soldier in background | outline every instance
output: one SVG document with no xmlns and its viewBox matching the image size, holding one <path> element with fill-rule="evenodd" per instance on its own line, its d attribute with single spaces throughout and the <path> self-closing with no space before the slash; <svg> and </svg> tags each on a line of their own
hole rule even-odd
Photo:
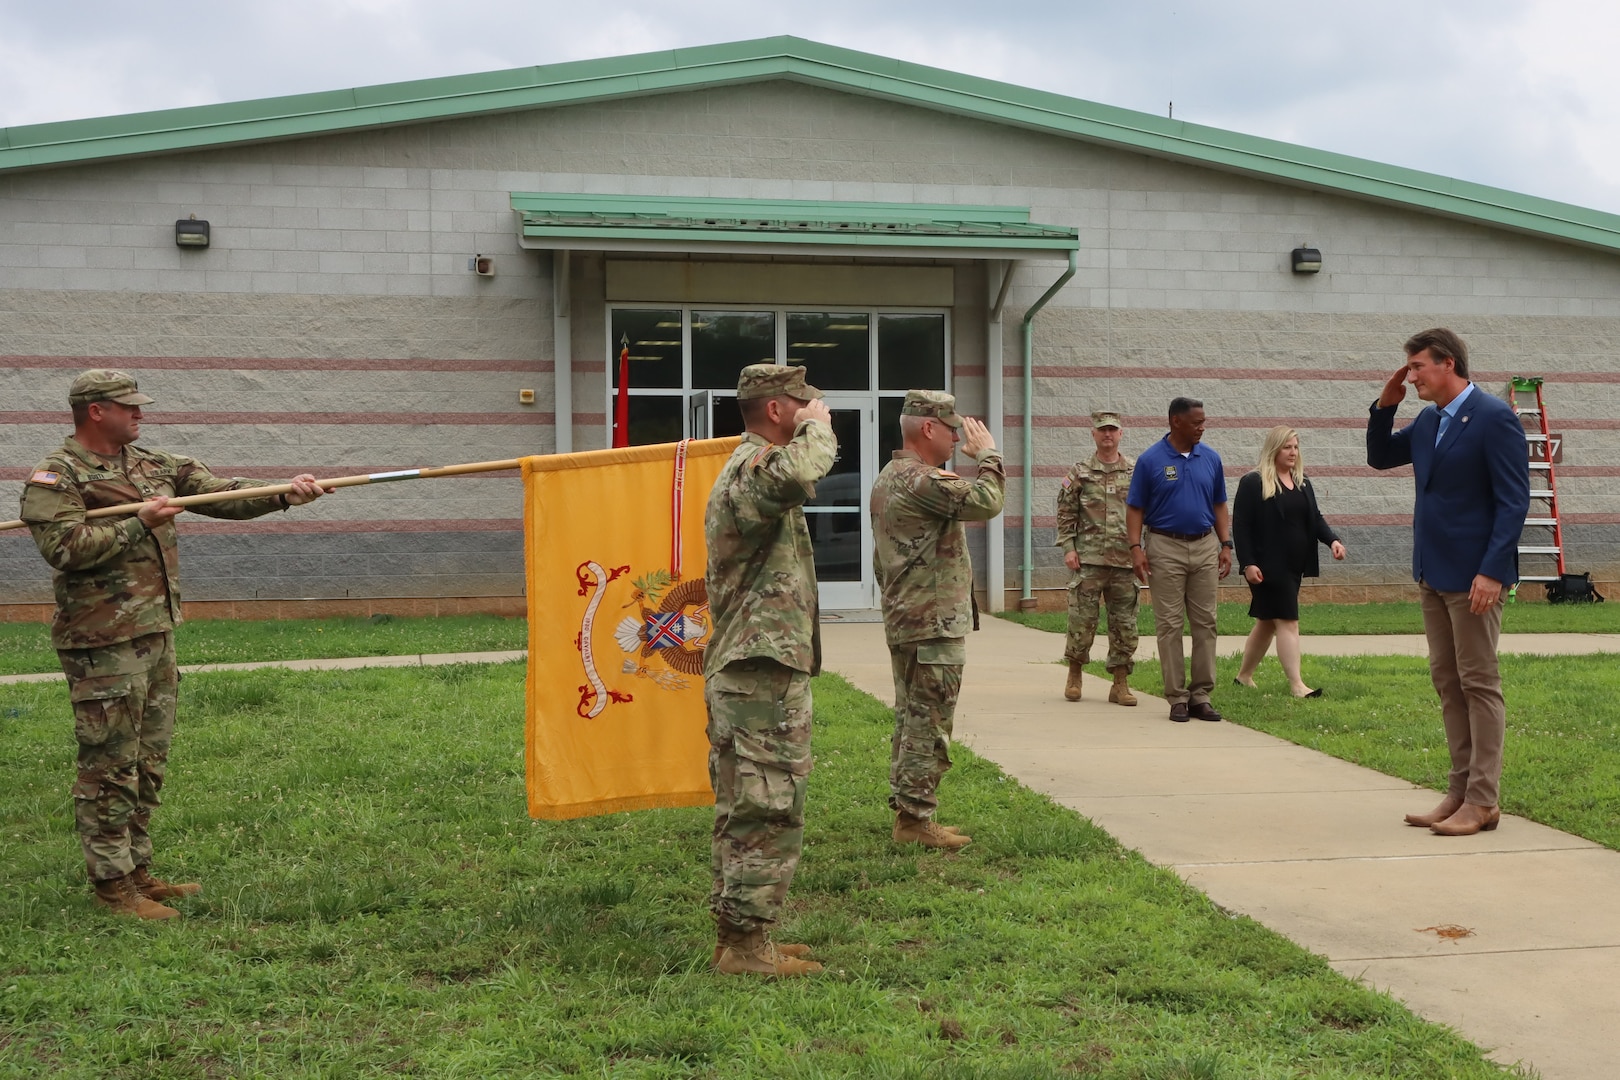
<svg viewBox="0 0 1620 1080">
<path fill-rule="evenodd" d="M 1092 433 L 1097 452 L 1087 461 L 1076 463 L 1064 479 L 1057 498 L 1057 546 L 1063 548 L 1065 565 L 1073 574 L 1069 586 L 1068 624 L 1065 659 L 1069 667 L 1064 697 L 1071 701 L 1081 700 L 1083 665 L 1089 662 L 1101 604 L 1106 607 L 1109 647 L 1106 670 L 1114 677 L 1108 700 L 1126 707 L 1138 704 L 1128 685 L 1138 641 L 1137 620 L 1137 591 L 1126 527 L 1126 501 L 1135 460 L 1119 452 L 1122 425 L 1116 412 L 1099 411 L 1092 413 Z"/>
<path fill-rule="evenodd" d="M 832 466 L 837 446 L 822 393 L 805 382 L 803 368 L 765 363 L 746 366 L 739 375 L 737 402 L 747 431 L 715 482 L 706 508 L 707 591 L 713 627 L 704 660 L 711 780 L 715 796 L 710 907 L 718 926 L 713 965 L 722 973 L 797 976 L 821 971 L 806 946 L 773 943 L 769 937 L 798 864 L 802 848 L 806 780 L 811 768 L 811 678 L 820 668 L 819 610 L 811 541 L 802 508 Z"/>
<path fill-rule="evenodd" d="M 1003 508 L 1005 480 L 1001 457 L 986 426 L 977 420 L 956 415 L 954 397 L 937 391 L 911 390 L 904 400 L 900 420 L 903 444 L 875 481 L 870 500 L 875 568 L 895 684 L 895 731 L 892 739 L 890 807 L 897 812 L 892 834 L 894 841 L 954 850 L 968 844 L 971 838 L 935 822 L 938 784 L 951 765 L 948 751 L 965 656 L 965 635 L 972 625 L 972 570 L 963 522 L 993 519 Z M 965 433 L 962 450 L 978 464 L 978 477 L 970 482 L 942 468 Z"/>
<path fill-rule="evenodd" d="M 51 636 L 69 685 L 78 744 L 77 780 L 72 789 L 76 824 L 97 901 L 116 913 L 165 920 L 181 914 L 161 901 L 201 892 L 198 883 L 170 884 L 151 876 L 150 815 L 159 804 L 175 717 L 179 681 L 172 632 L 181 621 L 175 518 L 184 508 L 168 505 L 169 497 L 264 486 L 262 481 L 217 478 L 196 459 L 134 447 L 149 397 L 123 372 L 100 369 L 78 375 L 68 391 L 75 433 L 34 469 L 21 495 L 21 514 L 52 571 L 57 604 Z M 323 491 L 308 474 L 296 477 L 288 494 L 201 505 L 195 510 L 216 518 L 248 519 L 312 501 Z M 88 510 L 144 501 L 135 516 L 85 520 Z"/>
</svg>

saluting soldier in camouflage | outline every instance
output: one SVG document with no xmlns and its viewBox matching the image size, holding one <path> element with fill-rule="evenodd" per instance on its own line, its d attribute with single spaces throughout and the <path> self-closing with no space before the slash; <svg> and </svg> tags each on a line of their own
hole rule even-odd
<svg viewBox="0 0 1620 1080">
<path fill-rule="evenodd" d="M 76 430 L 59 449 L 37 465 L 23 488 L 20 515 L 52 570 L 56 605 L 51 635 L 69 684 L 78 744 L 77 779 L 72 789 L 76 822 L 89 876 L 99 902 L 116 912 L 163 920 L 180 914 L 160 901 L 201 891 L 197 883 L 169 884 L 151 876 L 150 820 L 162 788 L 174 722 L 179 677 L 171 632 L 181 621 L 175 517 L 183 508 L 167 505 L 168 498 L 262 485 L 260 481 L 218 478 L 194 458 L 134 447 L 148 396 L 123 372 L 98 368 L 76 377 L 68 394 Z M 197 506 L 197 511 L 213 517 L 247 519 L 307 502 L 322 494 L 312 476 L 303 475 L 289 494 Z M 86 520 L 88 510 L 144 501 L 137 515 Z"/>
<path fill-rule="evenodd" d="M 1122 423 L 1114 411 L 1099 411 L 1092 413 L 1092 434 L 1097 451 L 1086 461 L 1075 464 L 1065 478 L 1057 496 L 1057 546 L 1063 548 L 1065 564 L 1071 571 L 1065 658 L 1069 668 L 1064 697 L 1075 702 L 1082 697 L 1082 668 L 1089 660 L 1099 615 L 1099 602 L 1106 607 L 1109 645 L 1106 668 L 1114 677 L 1108 700 L 1123 706 L 1138 704 L 1127 683 L 1138 643 L 1137 594 L 1125 524 L 1127 495 L 1135 460 L 1119 452 Z"/>
<path fill-rule="evenodd" d="M 712 488 L 704 520 L 708 557 L 706 585 L 713 626 L 704 661 L 711 781 L 716 796 L 710 906 L 718 925 L 714 967 L 727 974 L 802 975 L 820 971 L 822 965 L 805 959 L 807 946 L 772 943 L 767 930 L 776 921 L 801 855 L 806 782 L 811 766 L 811 678 L 820 668 L 817 586 L 810 536 L 802 509 L 832 466 L 837 446 L 821 391 L 806 383 L 802 367 L 755 363 L 740 372 L 737 400 L 747 431 Z"/>
<path fill-rule="evenodd" d="M 870 500 L 876 580 L 881 590 L 885 629 L 895 686 L 895 729 L 891 743 L 891 807 L 897 814 L 891 837 L 896 841 L 954 850 L 972 838 L 935 821 L 939 783 L 951 764 L 948 753 L 965 655 L 965 637 L 972 624 L 972 571 L 964 522 L 989 520 L 1002 512 L 1005 478 L 1000 455 L 986 426 L 956 413 L 954 396 L 939 391 L 911 390 L 903 402 L 900 420 L 903 444 L 875 481 Z M 942 468 L 965 433 L 962 450 L 978 464 L 978 477 L 970 481 Z"/>
</svg>

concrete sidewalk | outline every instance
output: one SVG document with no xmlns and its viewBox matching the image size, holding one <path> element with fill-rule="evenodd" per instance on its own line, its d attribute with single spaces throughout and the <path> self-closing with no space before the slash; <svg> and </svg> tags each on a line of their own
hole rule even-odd
<svg viewBox="0 0 1620 1080">
<path fill-rule="evenodd" d="M 1081 813 L 1156 864 L 1167 866 L 1228 910 L 1244 913 L 1326 958 L 1342 973 L 1390 992 L 1428 1019 L 1449 1024 L 1503 1062 L 1532 1063 L 1547 1080 L 1611 1080 L 1620 1073 L 1612 1030 L 1620 1002 L 1620 853 L 1520 818 L 1505 815 L 1497 832 L 1445 839 L 1403 824 L 1403 813 L 1432 809 L 1436 793 L 1230 723 L 1170 723 L 1163 699 L 1140 694 L 1136 709 L 1107 704 L 1105 680 L 1087 675 L 1083 702 L 1064 701 L 1061 637 L 990 617 L 971 638 L 956 728 L 957 738 L 1025 784 Z M 823 627 L 824 665 L 885 702 L 892 702 L 892 682 L 881 625 L 851 624 Z M 1526 652 L 1620 651 L 1620 643 L 1599 635 L 1535 635 L 1503 644 L 1503 650 Z M 1394 652 L 1392 639 L 1305 639 L 1307 653 Z M 1242 713 L 1241 693 L 1216 687 L 1215 704 L 1230 716 Z M 1434 927 L 1467 927 L 1470 937 L 1440 938 Z M 1221 640 L 1223 657 L 1242 646 L 1236 638 Z"/>
</svg>

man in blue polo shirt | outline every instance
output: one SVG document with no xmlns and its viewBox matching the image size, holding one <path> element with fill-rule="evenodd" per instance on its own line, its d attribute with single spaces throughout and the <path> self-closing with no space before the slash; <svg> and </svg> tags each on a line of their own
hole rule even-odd
<svg viewBox="0 0 1620 1080">
<path fill-rule="evenodd" d="M 1150 586 L 1161 671 L 1172 722 L 1223 719 L 1208 700 L 1215 681 L 1217 583 L 1231 572 L 1232 546 L 1222 460 L 1213 449 L 1200 445 L 1206 420 L 1202 401 L 1177 396 L 1168 406 L 1169 433 L 1138 458 L 1128 493 L 1126 530 L 1136 578 Z M 1184 662 L 1182 634 L 1184 616 L 1191 626 L 1192 660 L 1190 686 Z"/>
</svg>

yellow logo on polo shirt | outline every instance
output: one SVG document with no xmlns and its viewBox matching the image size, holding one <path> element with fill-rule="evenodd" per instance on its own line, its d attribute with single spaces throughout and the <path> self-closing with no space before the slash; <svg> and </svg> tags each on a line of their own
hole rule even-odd
<svg viewBox="0 0 1620 1080">
<path fill-rule="evenodd" d="M 1179 479 L 1177 468 L 1174 464 L 1168 464 L 1164 466 L 1164 479 L 1167 481 L 1175 481 Z"/>
</svg>

